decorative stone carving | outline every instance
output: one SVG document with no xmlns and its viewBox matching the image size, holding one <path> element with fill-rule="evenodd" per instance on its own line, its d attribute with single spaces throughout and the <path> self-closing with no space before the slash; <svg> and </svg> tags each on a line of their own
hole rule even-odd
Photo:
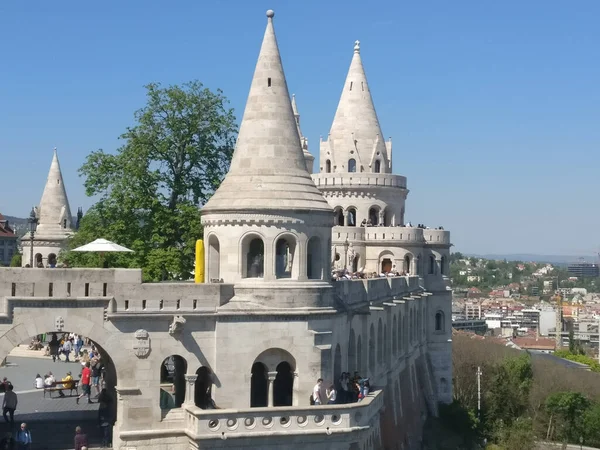
<svg viewBox="0 0 600 450">
<path fill-rule="evenodd" d="M 180 334 L 183 330 L 186 322 L 186 319 L 182 316 L 173 316 L 173 321 L 169 327 L 169 333 L 171 336 L 175 336 Z"/>
<path fill-rule="evenodd" d="M 135 337 L 136 341 L 133 346 L 133 351 L 134 349 L 135 355 L 139 358 L 144 358 L 148 356 L 151 350 L 150 344 L 149 333 L 145 329 L 140 329 L 135 332 Z"/>
<path fill-rule="evenodd" d="M 55 319 L 55 331 L 60 332 L 62 332 L 64 328 L 64 320 L 62 316 L 57 316 Z"/>
</svg>

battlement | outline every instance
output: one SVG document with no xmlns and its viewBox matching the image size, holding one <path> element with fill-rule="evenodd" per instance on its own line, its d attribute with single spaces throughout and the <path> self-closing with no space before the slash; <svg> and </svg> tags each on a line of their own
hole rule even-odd
<svg viewBox="0 0 600 450">
<path fill-rule="evenodd" d="M 386 187 L 406 189 L 407 183 L 406 177 L 394 174 L 376 173 L 354 172 L 348 173 L 317 173 L 311 175 L 316 185 L 320 190 L 350 188 L 371 188 Z"/>
<path fill-rule="evenodd" d="M 335 226 L 333 229 L 333 243 L 341 243 L 347 240 L 351 242 L 361 241 L 370 242 L 385 242 L 405 244 L 427 244 L 450 245 L 450 232 L 445 230 L 430 229 L 426 229 L 415 227 L 380 227 L 378 226 L 372 227 Z"/>
</svg>

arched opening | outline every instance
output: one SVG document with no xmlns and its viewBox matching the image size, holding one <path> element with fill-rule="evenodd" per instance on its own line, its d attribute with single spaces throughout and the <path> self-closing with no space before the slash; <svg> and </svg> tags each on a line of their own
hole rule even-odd
<svg viewBox="0 0 600 450">
<path fill-rule="evenodd" d="M 355 255 L 355 257 L 353 258 L 351 266 L 352 272 L 357 272 L 359 268 L 360 255 Z"/>
<path fill-rule="evenodd" d="M 43 266 L 43 259 L 42 254 L 38 253 L 37 253 L 34 258 L 34 266 L 38 268 L 42 268 Z"/>
<path fill-rule="evenodd" d="M 276 278 L 292 278 L 292 269 L 296 244 L 292 237 L 284 237 L 277 239 L 276 246 Z"/>
<path fill-rule="evenodd" d="M 323 259 L 321 255 L 322 250 L 320 240 L 318 237 L 313 237 L 308 241 L 307 248 L 307 277 L 310 279 L 323 279 L 323 270 L 322 263 Z"/>
<path fill-rule="evenodd" d="M 252 367 L 251 372 L 251 378 L 250 407 L 264 407 L 268 406 L 268 371 L 264 363 L 259 362 L 255 362 Z"/>
<path fill-rule="evenodd" d="M 412 257 L 410 254 L 406 254 L 404 258 L 404 270 L 407 275 L 410 275 L 411 273 L 411 267 Z"/>
<path fill-rule="evenodd" d="M 429 258 L 429 274 L 431 275 L 435 274 L 435 266 L 436 262 L 435 257 L 434 255 L 430 255 Z"/>
<path fill-rule="evenodd" d="M 348 160 L 348 172 L 356 172 L 356 160 L 352 158 Z"/>
<path fill-rule="evenodd" d="M 220 244 L 218 239 L 216 235 L 210 234 L 208 241 L 208 281 L 218 281 L 220 278 Z"/>
<path fill-rule="evenodd" d="M 215 409 L 215 405 L 212 399 L 212 387 L 213 383 L 212 378 L 212 371 L 208 367 L 202 366 L 196 372 L 197 378 L 195 382 L 195 397 L 194 401 L 196 406 L 205 409 Z"/>
<path fill-rule="evenodd" d="M 274 381 L 273 390 L 273 406 L 292 406 L 293 402 L 293 386 L 294 376 L 293 369 L 287 361 L 283 361 L 277 365 L 276 370 L 277 373 Z"/>
<path fill-rule="evenodd" d="M 362 372 L 364 372 L 362 353 L 362 339 L 360 335 L 359 334 L 357 341 L 356 362 L 356 366 L 355 371 Z"/>
<path fill-rule="evenodd" d="M 374 167 L 374 172 L 376 173 L 380 173 L 381 171 L 381 161 L 376 159 Z"/>
<path fill-rule="evenodd" d="M 437 311 L 435 317 L 435 331 L 443 332 L 444 330 L 444 313 L 441 311 Z"/>
<path fill-rule="evenodd" d="M 440 266 L 440 270 L 442 275 L 446 275 L 446 266 L 447 262 L 446 261 L 446 257 L 444 256 L 441 257 Z"/>
<path fill-rule="evenodd" d="M 339 344 L 337 344 L 335 348 L 334 358 L 333 373 L 333 379 L 334 383 L 337 383 L 341 375 L 342 371 L 342 361 L 341 348 Z"/>
<path fill-rule="evenodd" d="M 344 213 L 342 208 L 341 207 L 337 207 L 334 212 L 335 216 L 335 222 L 334 220 L 335 225 L 342 226 L 344 226 Z"/>
<path fill-rule="evenodd" d="M 326 173 L 330 173 L 331 171 L 331 162 L 328 158 L 328 160 L 326 160 L 325 169 Z"/>
<path fill-rule="evenodd" d="M 369 335 L 369 346 L 368 350 L 369 370 L 374 374 L 376 363 L 376 356 L 375 333 L 374 326 L 375 325 L 371 324 Z"/>
<path fill-rule="evenodd" d="M 48 267 L 53 268 L 55 268 L 57 263 L 57 258 L 56 254 L 52 253 L 51 252 L 48 256 L 48 260 L 47 261 Z"/>
<path fill-rule="evenodd" d="M 368 216 L 369 214 L 368 224 L 373 226 L 377 226 L 379 223 L 379 209 L 376 207 L 372 207 L 369 209 Z"/>
<path fill-rule="evenodd" d="M 377 339 L 377 360 L 378 364 L 382 364 L 383 362 L 383 324 L 381 319 L 380 318 L 378 322 Z"/>
<path fill-rule="evenodd" d="M 245 265 L 243 273 L 244 278 L 264 278 L 264 244 L 261 238 L 254 236 L 247 236 L 242 247 L 245 257 L 244 259 Z"/>
<path fill-rule="evenodd" d="M 392 269 L 393 265 L 392 260 L 389 258 L 383 258 L 381 264 L 381 273 L 385 273 L 385 274 L 389 273 Z"/>
<path fill-rule="evenodd" d="M 346 226 L 356 226 L 356 209 L 354 208 L 348 208 L 347 213 L 347 221 Z"/>
<path fill-rule="evenodd" d="M 393 355 L 397 355 L 398 334 L 397 321 L 396 315 L 393 316 L 392 329 L 392 353 Z"/>
<path fill-rule="evenodd" d="M 171 355 L 162 362 L 160 369 L 160 408 L 164 410 L 168 409 L 179 408 L 185 402 L 186 383 L 185 376 L 187 369 L 187 361 L 182 357 L 178 355 Z"/>
<path fill-rule="evenodd" d="M 355 334 L 353 329 L 351 329 L 350 332 L 348 344 L 348 359 L 347 366 L 348 370 L 351 374 L 355 371 L 359 370 L 359 366 L 360 367 L 357 363 L 356 347 L 356 343 Z"/>
</svg>

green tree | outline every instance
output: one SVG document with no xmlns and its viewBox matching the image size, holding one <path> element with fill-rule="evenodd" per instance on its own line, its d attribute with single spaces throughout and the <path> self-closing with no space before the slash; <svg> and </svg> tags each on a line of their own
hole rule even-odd
<svg viewBox="0 0 600 450">
<path fill-rule="evenodd" d="M 582 420 L 583 424 L 583 429 L 585 430 L 585 434 L 583 434 L 586 445 L 596 447 L 600 446 L 600 403 L 593 403 L 585 412 Z"/>
<path fill-rule="evenodd" d="M 216 190 L 227 171 L 233 152 L 237 130 L 233 110 L 227 107 L 228 101 L 220 90 L 213 92 L 196 81 L 182 85 L 163 88 L 158 84 L 147 85 L 147 105 L 135 113 L 136 124 L 120 136 L 126 143 L 113 155 L 100 150 L 92 152 L 80 169 L 87 195 L 100 198 L 82 219 L 79 231 L 71 241 L 70 249 L 100 237 L 115 241 L 134 250 L 134 254 L 109 254 L 105 257 L 112 266 L 143 267 L 145 280 L 189 279 L 193 270 L 195 241 L 202 237 L 199 209 Z M 98 255 L 69 252 L 62 256 L 71 266 L 97 266 L 100 262 Z"/>
<path fill-rule="evenodd" d="M 495 439 L 503 450 L 531 450 L 535 448 L 535 438 L 531 419 L 518 417 L 508 426 L 502 426 L 497 429 L 495 435 Z"/>
<path fill-rule="evenodd" d="M 19 253 L 15 253 L 12 257 L 10 263 L 10 267 L 21 267 L 22 265 L 22 255 Z"/>
<path fill-rule="evenodd" d="M 546 409 L 553 419 L 555 433 L 554 438 L 576 443 L 584 433 L 582 417 L 590 405 L 590 401 L 579 392 L 559 392 L 551 394 L 547 398 L 545 404 Z"/>
</svg>

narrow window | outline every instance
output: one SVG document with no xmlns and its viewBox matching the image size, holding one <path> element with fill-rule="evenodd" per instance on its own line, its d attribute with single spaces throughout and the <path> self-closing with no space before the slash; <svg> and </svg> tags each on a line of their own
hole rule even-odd
<svg viewBox="0 0 600 450">
<path fill-rule="evenodd" d="M 11 290 L 11 296 L 16 296 L 16 283 L 12 283 Z"/>
<path fill-rule="evenodd" d="M 180 308 L 180 302 L 179 298 L 176 302 L 176 309 L 179 310 Z"/>
<path fill-rule="evenodd" d="M 159 306 L 159 310 L 162 310 L 163 309 L 164 301 L 162 300 L 160 300 Z"/>
<path fill-rule="evenodd" d="M 49 297 L 52 297 L 53 295 L 53 283 L 49 283 L 49 292 L 48 290 L 49 294 L 48 293 Z"/>
<path fill-rule="evenodd" d="M 363 92 L 364 90 L 364 84 L 365 83 L 361 82 L 361 88 Z"/>
<path fill-rule="evenodd" d="M 125 300 L 125 310 L 129 310 L 129 300 Z"/>
<path fill-rule="evenodd" d="M 353 82 L 350 82 L 350 91 L 351 91 L 353 86 Z"/>
<path fill-rule="evenodd" d="M 70 296 L 71 294 L 71 284 L 69 281 L 67 284 L 67 296 Z"/>
<path fill-rule="evenodd" d="M 146 310 L 146 302 L 147 302 L 146 300 L 142 300 L 142 309 L 145 310 Z"/>
<path fill-rule="evenodd" d="M 193 308 L 194 310 L 197 309 L 197 301 L 195 298 L 193 301 Z"/>
<path fill-rule="evenodd" d="M 352 172 L 350 173 L 356 172 L 356 160 L 352 158 L 348 160 L 348 172 Z"/>
<path fill-rule="evenodd" d="M 271 79 L 269 76 L 268 81 L 268 87 L 271 87 Z"/>
<path fill-rule="evenodd" d="M 64 219 L 63 222 L 63 229 L 66 229 L 67 227 L 67 219 Z"/>
<path fill-rule="evenodd" d="M 89 283 L 85 283 L 85 290 L 84 294 L 86 298 L 87 297 L 89 296 Z"/>
<path fill-rule="evenodd" d="M 381 171 L 381 162 L 378 160 L 376 160 L 375 163 L 375 173 L 380 173 Z"/>
<path fill-rule="evenodd" d="M 103 283 L 103 296 L 106 297 L 107 295 L 107 283 Z"/>
<path fill-rule="evenodd" d="M 330 173 L 331 171 L 331 162 L 330 160 L 326 160 L 326 173 Z"/>
</svg>

